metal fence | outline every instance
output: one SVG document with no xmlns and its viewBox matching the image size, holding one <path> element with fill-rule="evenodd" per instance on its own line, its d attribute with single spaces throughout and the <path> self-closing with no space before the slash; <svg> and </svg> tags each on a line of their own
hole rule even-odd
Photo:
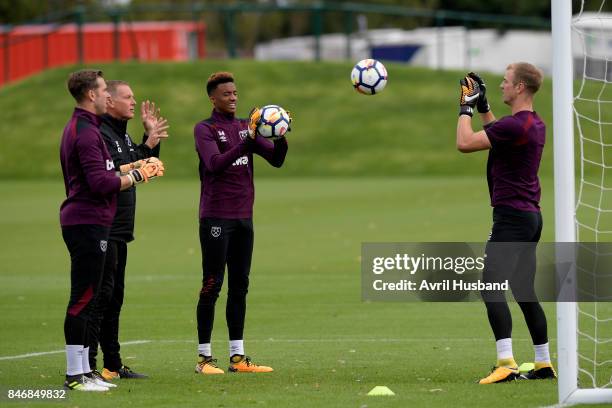
<svg viewBox="0 0 612 408">
<path fill-rule="evenodd" d="M 250 3 L 212 4 L 206 3 L 137 5 L 128 7 L 107 9 L 78 7 L 68 11 L 59 11 L 40 18 L 32 23 L 45 23 L 43 30 L 25 35 L 16 35 L 24 26 L 2 26 L 0 33 L 0 81 L 5 84 L 19 77 L 14 71 L 17 48 L 28 42 L 40 42 L 38 55 L 27 55 L 29 59 L 36 62 L 31 69 L 24 69 L 27 75 L 58 65 L 50 56 L 55 34 L 72 26 L 75 33 L 69 58 L 61 59 L 60 64 L 82 64 L 87 62 L 88 47 L 97 46 L 86 41 L 86 28 L 93 22 L 105 22 L 112 26 L 112 34 L 106 38 L 106 47 L 112 49 L 112 56 L 104 60 L 120 61 L 127 59 L 122 51 L 122 27 L 132 24 L 143 17 L 155 15 L 154 19 L 190 21 L 195 24 L 189 37 L 190 47 L 189 58 L 205 58 L 204 20 L 212 15 L 218 17 L 210 20 L 216 24 L 224 45 L 224 55 L 228 58 L 237 58 L 243 45 L 240 36 L 239 18 L 246 15 L 276 13 L 290 14 L 297 13 L 307 16 L 310 33 L 314 38 L 314 60 L 321 60 L 321 39 L 329 19 L 342 19 L 341 27 L 346 38 L 345 55 L 348 59 L 351 55 L 351 35 L 355 32 L 358 15 L 377 15 L 386 17 L 417 19 L 423 24 L 441 28 L 449 25 L 502 27 L 509 28 L 525 28 L 549 30 L 550 20 L 534 17 L 526 17 L 412 8 L 399 6 L 353 3 L 318 2 L 313 4 L 289 5 Z M 132 50 L 132 59 L 141 59 L 140 55 Z M 438 49 L 440 60 L 445 50 Z M 132 38 L 131 43 L 137 42 Z"/>
</svg>

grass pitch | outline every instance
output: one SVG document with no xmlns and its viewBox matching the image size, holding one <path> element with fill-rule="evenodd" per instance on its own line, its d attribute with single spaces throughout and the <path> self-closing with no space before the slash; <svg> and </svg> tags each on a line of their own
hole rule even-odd
<svg viewBox="0 0 612 408">
<path fill-rule="evenodd" d="M 211 105 L 205 94 L 205 81 L 212 72 L 226 70 L 234 72 L 239 94 L 238 115 L 245 118 L 252 107 L 274 103 L 291 110 L 294 120 L 290 137 L 290 156 L 281 173 L 268 166 L 259 167 L 258 174 L 277 177 L 416 176 L 481 175 L 487 156 L 467 157 L 456 152 L 455 141 L 459 89 L 458 82 L 465 72 L 437 71 L 398 64 L 388 64 L 389 83 L 384 92 L 375 96 L 365 96 L 353 91 L 349 77 L 354 62 L 264 62 L 244 60 L 205 60 L 191 63 L 146 63 L 104 64 L 99 66 L 107 79 L 122 79 L 130 82 L 138 101 L 150 99 L 155 101 L 170 124 L 170 138 L 162 144 L 161 157 L 169 173 L 177 177 L 197 177 L 197 159 L 193 135 L 193 124 L 210 116 Z M 0 152 L 0 179 L 43 178 L 56 179 L 62 176 L 57 159 L 61 133 L 75 104 L 64 84 L 69 73 L 78 69 L 72 66 L 52 70 L 0 89 L 0 132 L 3 148 Z M 489 84 L 489 100 L 496 114 L 500 117 L 509 113 L 508 107 L 503 104 L 498 86 L 502 78 L 498 75 L 484 74 Z M 550 81 L 546 81 L 538 96 L 536 108 L 552 129 L 552 101 Z M 552 174 L 552 142 L 546 146 L 541 174 Z M 142 127 L 138 112 L 136 118 L 130 121 L 128 129 L 134 140 L 140 140 Z M 475 129 L 480 125 L 480 119 L 474 119 Z"/>
<path fill-rule="evenodd" d="M 171 137 L 161 149 L 168 176 L 139 189 L 136 241 L 131 242 L 121 332 L 124 363 L 151 375 L 149 381 L 121 382 L 119 388 L 103 395 L 77 393 L 53 405 L 71 407 L 143 406 L 150 407 L 266 407 L 547 406 L 557 401 L 555 381 L 478 386 L 475 381 L 487 373 L 495 359 L 495 348 L 482 303 L 367 303 L 360 301 L 360 244 L 366 241 L 485 241 L 492 223 L 484 175 L 486 154 L 460 155 L 454 149 L 458 80 L 465 73 L 433 71 L 389 63 L 390 85 L 374 99 L 353 92 L 348 79 L 352 62 L 328 63 L 229 61 L 208 60 L 195 63 L 133 63 L 102 65 L 106 78 L 129 80 L 139 100 L 149 98 L 158 102 L 171 124 Z M 37 406 L 32 400 L 7 404 L 7 389 L 45 389 L 61 387 L 65 368 L 62 325 L 69 288 L 69 258 L 60 234 L 58 211 L 64 193 L 57 156 L 61 131 L 74 104 L 65 87 L 66 76 L 76 67 L 64 67 L 0 88 L 0 132 L 3 146 L 0 155 L 0 406 Z M 247 352 L 259 363 L 272 365 L 276 371 L 268 375 L 197 376 L 193 373 L 196 357 L 195 311 L 201 276 L 197 220 L 199 186 L 192 128 L 195 122 L 207 116 L 211 109 L 203 90 L 206 77 L 218 69 L 234 71 L 240 93 L 239 114 L 246 115 L 251 106 L 277 102 L 292 111 L 295 119 L 287 162 L 281 171 L 256 163 L 257 175 L 276 178 L 256 180 L 255 246 L 245 334 Z M 535 105 L 550 128 L 542 163 L 544 232 L 543 241 L 553 241 L 552 180 L 552 82 L 546 80 Z M 219 300 L 212 349 L 224 369 L 228 359 L 223 294 Z M 518 308 L 512 305 L 515 319 L 514 349 L 518 362 L 532 360 L 531 342 Z M 489 100 L 498 117 L 508 113 L 496 86 L 502 77 L 484 74 L 489 84 Z M 612 347 L 582 340 L 581 349 L 598 362 L 612 361 Z M 588 321 L 582 328 L 604 340 L 612 338 L 612 323 Z M 555 305 L 546 304 L 553 359 L 556 351 Z M 375 385 L 385 385 L 397 394 L 392 397 L 366 397 Z M 137 140 L 142 128 L 137 118 L 130 122 L 130 133 Z M 601 316 L 612 316 L 609 303 L 596 306 Z M 592 366 L 587 369 L 609 376 L 609 365 Z M 586 169 L 587 176 L 598 175 L 598 169 Z M 28 358 L 16 358 L 27 353 L 44 353 Z M 590 385 L 588 376 L 581 375 L 582 384 Z M 586 194 L 598 201 L 598 191 Z M 584 155 L 600 153 L 595 147 Z"/>
<path fill-rule="evenodd" d="M 365 303 L 360 300 L 360 245 L 362 241 L 481 241 L 487 237 L 491 220 L 483 178 L 377 179 L 258 179 L 255 218 L 256 240 L 247 315 L 245 350 L 258 362 L 273 366 L 276 372 L 266 375 L 197 376 L 193 372 L 196 356 L 195 310 L 201 277 L 197 222 L 198 180 L 175 181 L 168 177 L 139 188 L 136 242 L 131 242 L 121 332 L 124 363 L 151 375 L 148 381 L 119 382 L 119 388 L 105 394 L 71 393 L 68 401 L 51 404 L 70 407 L 124 405 L 155 407 L 225 407 L 248 406 L 293 407 L 334 406 L 338 407 L 475 406 L 546 406 L 557 401 L 556 382 L 525 382 L 481 387 L 474 382 L 489 371 L 496 352 L 482 303 Z M 47 354 L 23 359 L 5 358 L 28 353 L 55 351 L 63 348 L 62 322 L 69 289 L 68 270 L 69 262 L 58 224 L 58 208 L 64 194 L 61 182 L 1 182 L 0 214 L 0 265 L 0 386 L 6 388 L 54 388 L 61 385 L 65 368 L 64 353 Z M 227 333 L 224 316 L 225 295 L 219 297 L 212 350 L 224 369 L 227 364 Z M 532 360 L 531 342 L 519 311 L 515 306 L 514 353 L 520 362 Z M 544 179 L 544 241 L 552 239 L 551 182 Z M 554 304 L 546 304 L 553 355 L 556 345 Z M 376 385 L 385 385 L 397 394 L 392 397 L 369 397 L 365 394 Z"/>
</svg>

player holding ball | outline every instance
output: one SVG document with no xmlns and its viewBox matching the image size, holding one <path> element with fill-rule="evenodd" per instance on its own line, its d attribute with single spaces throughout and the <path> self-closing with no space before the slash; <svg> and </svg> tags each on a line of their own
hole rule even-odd
<svg viewBox="0 0 612 408">
<path fill-rule="evenodd" d="M 273 368 L 255 364 L 245 354 L 243 338 L 246 310 L 246 296 L 248 291 L 254 236 L 252 216 L 254 199 L 253 166 L 253 155 L 257 153 L 277 169 L 283 165 L 288 148 L 284 135 L 276 135 L 271 141 L 263 137 L 258 130 L 261 120 L 261 109 L 252 109 L 249 119 L 239 119 L 235 117 L 238 95 L 233 75 L 228 72 L 216 72 L 209 77 L 206 88 L 213 110 L 211 116 L 195 125 L 194 132 L 197 153 L 200 161 L 199 168 L 201 187 L 199 217 L 199 232 L 202 255 L 203 280 L 197 307 L 198 351 L 198 360 L 195 373 L 208 374 L 224 374 L 212 357 L 211 338 L 214 318 L 215 304 L 223 283 L 226 264 L 228 272 L 228 291 L 226 309 L 226 317 L 229 334 L 229 351 L 230 359 L 229 372 L 272 372 Z"/>
</svg>

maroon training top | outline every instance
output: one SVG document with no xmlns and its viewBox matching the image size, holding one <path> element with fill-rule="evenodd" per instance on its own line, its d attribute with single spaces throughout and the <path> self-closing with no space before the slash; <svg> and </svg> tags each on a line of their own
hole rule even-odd
<svg viewBox="0 0 612 408">
<path fill-rule="evenodd" d="M 116 197 L 121 185 L 120 179 L 116 174 L 113 162 L 100 133 L 101 118 L 90 112 L 76 107 L 74 113 L 64 129 L 60 150 L 60 157 L 66 192 L 66 198 L 60 208 L 60 222 L 61 226 L 84 224 L 93 224 L 111 227 L 116 209 Z"/>
<path fill-rule="evenodd" d="M 484 127 L 491 144 L 487 166 L 487 176 L 492 207 L 507 206 L 518 210 L 536 212 L 540 211 L 539 204 L 541 193 L 538 171 L 545 142 L 546 126 L 535 112 L 527 111 L 521 111 L 511 116 L 506 116 Z"/>
<path fill-rule="evenodd" d="M 253 140 L 248 137 L 248 119 L 238 119 L 231 115 L 225 115 L 213 110 L 211 117 L 196 124 L 194 130 L 196 149 L 200 160 L 199 171 L 201 186 L 199 217 L 234 219 L 251 218 L 253 211 L 254 195 L 253 172 L 253 153 L 258 154 L 269 162 L 273 167 L 282 167 L 288 148 L 286 139 L 282 137 L 273 143 L 259 135 Z"/>
</svg>

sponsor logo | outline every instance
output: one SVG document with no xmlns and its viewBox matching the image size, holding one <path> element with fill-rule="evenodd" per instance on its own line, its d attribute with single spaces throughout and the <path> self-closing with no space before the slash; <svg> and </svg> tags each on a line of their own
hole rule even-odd
<svg viewBox="0 0 612 408">
<path fill-rule="evenodd" d="M 247 156 L 244 156 L 240 157 L 233 163 L 232 162 L 232 166 L 248 165 L 248 158 Z"/>
<path fill-rule="evenodd" d="M 120 146 L 119 141 L 115 141 L 116 147 L 118 152 L 121 153 L 122 151 L 121 147 Z"/>
<path fill-rule="evenodd" d="M 211 236 L 215 238 L 218 238 L 221 234 L 221 227 L 219 226 L 212 226 L 211 229 Z"/>
<path fill-rule="evenodd" d="M 130 137 L 129 134 L 126 133 L 125 136 L 125 141 L 127 145 L 131 147 L 132 146 L 132 142 Z"/>
<path fill-rule="evenodd" d="M 106 162 L 106 170 L 108 170 L 109 171 L 114 169 L 115 167 L 113 161 L 107 159 Z"/>
<path fill-rule="evenodd" d="M 239 132 L 239 136 L 241 140 L 247 139 L 246 138 L 248 135 L 248 130 L 242 130 L 240 131 Z"/>
<path fill-rule="evenodd" d="M 100 243 L 100 248 L 102 252 L 106 252 L 107 248 L 107 241 L 105 240 L 101 240 Z"/>
</svg>

